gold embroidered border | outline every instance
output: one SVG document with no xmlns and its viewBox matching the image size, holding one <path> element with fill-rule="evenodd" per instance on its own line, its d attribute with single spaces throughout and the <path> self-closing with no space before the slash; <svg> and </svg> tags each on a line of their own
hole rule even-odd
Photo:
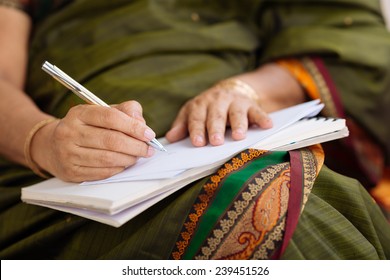
<svg viewBox="0 0 390 280">
<path fill-rule="evenodd" d="M 229 174 L 237 170 L 251 160 L 255 158 L 259 157 L 267 152 L 267 151 L 253 149 L 249 149 L 247 152 L 243 152 L 238 156 L 234 157 L 230 162 L 224 164 L 217 172 L 217 174 L 211 176 L 208 183 L 203 186 L 204 193 L 202 192 L 198 197 L 198 203 L 194 204 L 193 208 L 193 212 L 189 214 L 188 218 L 188 222 L 184 223 L 184 230 L 180 234 L 181 240 L 176 242 L 176 250 L 172 254 L 173 259 L 177 260 L 181 258 L 189 244 L 191 238 L 196 228 L 198 222 L 200 218 L 208 207 L 210 201 L 214 195 L 218 187 L 220 182 Z"/>
<path fill-rule="evenodd" d="M 241 196 L 242 200 L 238 201 L 235 201 L 233 208 L 227 212 L 228 218 L 220 220 L 218 228 L 213 231 L 212 236 L 207 239 L 207 245 L 202 247 L 199 255 L 195 256 L 195 259 L 210 259 L 217 250 L 219 245 L 222 243 L 224 238 L 236 224 L 236 222 L 245 211 L 253 200 L 263 189 L 266 185 L 270 183 L 272 179 L 283 170 L 289 172 L 289 163 L 283 163 L 267 168 L 265 172 L 261 172 L 261 178 L 255 178 L 255 182 L 248 185 L 250 191 L 242 192 Z M 268 246 L 272 246 L 269 243 Z"/>
<path fill-rule="evenodd" d="M 302 213 L 305 205 L 308 199 L 309 194 L 310 194 L 314 184 L 314 182 L 324 162 L 324 153 L 322 147 L 318 144 L 305 149 L 301 149 L 301 154 L 303 165 L 304 186 L 302 203 L 301 212 Z"/>
<path fill-rule="evenodd" d="M 267 237 L 265 241 L 259 246 L 258 250 L 253 253 L 253 255 L 252 259 L 254 260 L 258 260 L 262 259 L 265 260 L 269 259 L 268 251 L 274 251 L 276 247 L 276 243 L 282 241 L 283 239 L 286 220 L 285 216 L 281 221 L 273 230 Z"/>
</svg>

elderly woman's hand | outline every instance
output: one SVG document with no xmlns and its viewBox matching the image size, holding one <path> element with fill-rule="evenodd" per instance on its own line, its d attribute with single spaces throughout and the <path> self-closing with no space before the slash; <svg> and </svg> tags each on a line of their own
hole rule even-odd
<svg viewBox="0 0 390 280">
<path fill-rule="evenodd" d="M 265 111 L 261 107 L 257 101 L 257 95 L 251 87 L 241 81 L 236 79 L 224 81 L 209 89 L 187 102 L 181 109 L 166 137 L 171 142 L 175 142 L 189 135 L 194 146 L 204 146 L 208 142 L 212 145 L 222 145 L 224 142 L 224 138 L 226 127 L 230 125 L 233 140 L 239 140 L 244 139 L 249 125 L 255 124 L 262 128 L 268 128 L 272 127 L 272 122 Z"/>
<path fill-rule="evenodd" d="M 177 141 L 189 135 L 194 146 L 204 146 L 208 142 L 212 145 L 219 145 L 223 144 L 226 127 L 230 125 L 232 132 L 232 139 L 239 140 L 245 138 L 248 127 L 253 124 L 265 129 L 272 127 L 272 123 L 267 114 L 274 111 L 304 102 L 306 98 L 305 92 L 293 75 L 275 63 L 267 63 L 254 70 L 223 81 L 190 100 L 183 106 L 175 120 L 170 131 L 166 134 L 166 138 L 171 142 Z"/>
<path fill-rule="evenodd" d="M 39 130 L 34 137 L 31 148 L 32 159 L 41 167 L 62 180 L 79 182 L 86 180 L 97 180 L 111 176 L 134 164 L 138 157 L 151 157 L 155 150 L 145 143 L 155 137 L 155 133 L 146 125 L 142 115 L 142 109 L 139 103 L 131 101 L 110 108 L 91 105 L 81 105 L 73 107 L 64 118 L 48 125 Z"/>
</svg>

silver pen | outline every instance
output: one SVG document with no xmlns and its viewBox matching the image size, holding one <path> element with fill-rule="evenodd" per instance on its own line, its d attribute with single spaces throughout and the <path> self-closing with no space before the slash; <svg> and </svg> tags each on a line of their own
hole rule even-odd
<svg viewBox="0 0 390 280">
<path fill-rule="evenodd" d="M 42 66 L 42 69 L 49 74 L 58 81 L 73 92 L 82 99 L 88 103 L 102 106 L 107 107 L 111 107 L 103 101 L 87 89 L 81 85 L 68 75 L 57 67 L 53 65 L 46 61 Z M 161 151 L 167 151 L 161 143 L 157 139 L 153 139 L 149 142 L 147 144 Z"/>
</svg>

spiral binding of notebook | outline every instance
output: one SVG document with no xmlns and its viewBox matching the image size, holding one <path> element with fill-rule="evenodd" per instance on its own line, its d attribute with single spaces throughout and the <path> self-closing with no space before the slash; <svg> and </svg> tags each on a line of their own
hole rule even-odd
<svg viewBox="0 0 390 280">
<path fill-rule="evenodd" d="M 317 117 L 304 118 L 298 122 L 266 139 L 255 144 L 253 148 L 268 150 L 285 151 L 296 149 L 316 144 L 334 140 L 346 137 L 350 134 L 346 125 L 345 119 L 324 117 Z"/>
</svg>

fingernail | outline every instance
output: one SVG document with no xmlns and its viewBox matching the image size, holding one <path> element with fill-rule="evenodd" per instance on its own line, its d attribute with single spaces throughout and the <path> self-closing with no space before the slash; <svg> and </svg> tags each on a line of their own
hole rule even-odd
<svg viewBox="0 0 390 280">
<path fill-rule="evenodd" d="M 223 143 L 223 139 L 222 134 L 218 133 L 216 133 L 211 136 L 211 137 L 213 141 L 214 144 L 221 144 Z"/>
<path fill-rule="evenodd" d="M 147 128 L 144 133 L 145 138 L 149 140 L 150 140 L 154 139 L 156 135 L 153 130 L 152 130 L 149 128 Z"/>
<path fill-rule="evenodd" d="M 198 135 L 194 137 L 193 140 L 194 145 L 199 146 L 204 144 L 204 138 L 202 136 Z"/>
<path fill-rule="evenodd" d="M 273 123 L 271 118 L 267 118 L 265 121 L 266 127 L 270 128 L 271 127 L 273 126 Z"/>
<path fill-rule="evenodd" d="M 245 133 L 244 129 L 240 128 L 238 128 L 233 131 L 235 138 L 236 138 L 240 139 L 245 138 Z"/>
<path fill-rule="evenodd" d="M 154 155 L 155 151 L 155 149 L 153 147 L 149 146 L 147 152 L 147 157 L 150 157 Z"/>
</svg>

